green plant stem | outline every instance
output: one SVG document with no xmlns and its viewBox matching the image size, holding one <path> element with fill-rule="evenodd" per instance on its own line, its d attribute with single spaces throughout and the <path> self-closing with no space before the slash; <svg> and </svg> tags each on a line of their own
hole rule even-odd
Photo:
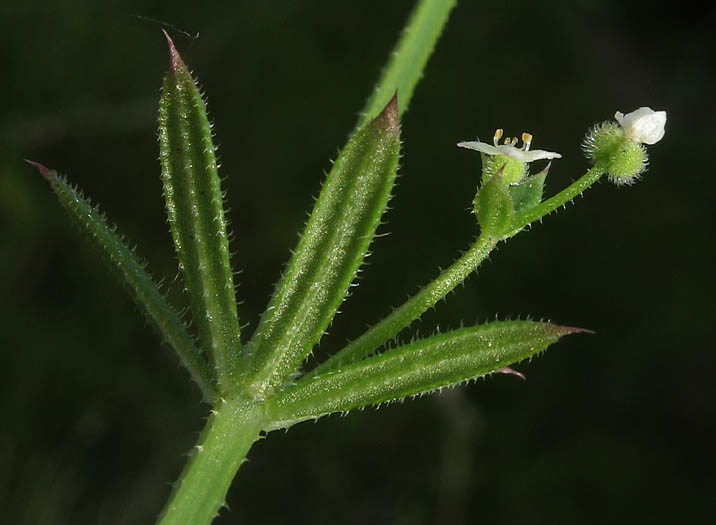
<svg viewBox="0 0 716 525">
<path fill-rule="evenodd" d="M 420 0 L 414 8 L 399 40 L 372 93 L 363 109 L 355 130 L 360 129 L 377 116 L 394 94 L 398 91 L 398 113 L 400 117 L 408 107 L 413 92 L 423 73 L 426 64 L 449 17 L 451 11 L 455 6 L 458 0 Z"/>
<path fill-rule="evenodd" d="M 607 170 L 600 164 L 596 164 L 580 178 L 569 186 L 557 194 L 525 212 L 516 215 L 513 220 L 512 225 L 512 230 L 505 238 L 511 237 L 533 222 L 542 218 L 573 199 L 582 193 L 598 180 Z"/>
<path fill-rule="evenodd" d="M 393 312 L 343 349 L 331 357 L 307 374 L 307 377 L 313 377 L 329 371 L 337 369 L 364 358 L 372 353 L 442 299 L 469 276 L 489 254 L 498 242 L 492 236 L 482 234 L 475 242 L 462 256 L 449 267 L 441 272 L 439 276 Z"/>
<path fill-rule="evenodd" d="M 193 452 L 173 490 L 172 494 L 156 525 L 209 525 L 224 504 L 226 494 L 234 477 L 253 443 L 260 438 L 259 434 L 264 424 L 264 406 L 241 397 L 220 400 L 216 410 L 213 410 Z"/>
</svg>

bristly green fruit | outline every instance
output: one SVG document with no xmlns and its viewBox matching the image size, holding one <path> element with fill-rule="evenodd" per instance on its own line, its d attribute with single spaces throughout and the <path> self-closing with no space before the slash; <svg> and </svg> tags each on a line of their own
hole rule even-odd
<svg viewBox="0 0 716 525">
<path fill-rule="evenodd" d="M 645 147 L 641 144 L 628 139 L 622 127 L 614 122 L 606 122 L 596 125 L 589 131 L 584 140 L 582 146 L 586 156 L 596 164 L 604 167 L 610 181 L 617 185 L 630 185 L 637 181 L 648 165 L 648 155 Z"/>
<path fill-rule="evenodd" d="M 507 186 L 518 183 L 523 180 L 528 173 L 529 169 L 529 164 L 505 155 L 489 155 L 481 154 L 483 166 L 483 171 L 482 182 L 485 183 L 500 171 L 503 184 Z"/>
<path fill-rule="evenodd" d="M 477 193 L 474 200 L 474 211 L 483 235 L 487 235 L 495 239 L 501 239 L 510 229 L 514 211 L 512 202 L 506 186 L 502 179 L 503 171 L 500 169 L 485 182 Z"/>
</svg>

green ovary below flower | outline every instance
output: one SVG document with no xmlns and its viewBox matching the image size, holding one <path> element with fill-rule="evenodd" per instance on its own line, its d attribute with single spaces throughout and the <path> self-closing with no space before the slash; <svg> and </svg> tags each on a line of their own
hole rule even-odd
<svg viewBox="0 0 716 525">
<path fill-rule="evenodd" d="M 625 115 L 618 111 L 614 114 L 617 122 L 606 122 L 595 125 L 585 138 L 583 146 L 586 156 L 596 164 L 601 164 L 608 174 L 609 180 L 617 185 L 626 185 L 633 184 L 648 167 L 648 155 L 644 144 L 652 145 L 660 141 L 664 136 L 667 116 L 665 111 L 655 111 L 647 107 L 642 107 Z"/>
<path fill-rule="evenodd" d="M 523 144 L 521 148 L 516 147 L 518 139 L 506 137 L 503 144 L 498 144 L 503 135 L 503 129 L 496 129 L 493 139 L 493 144 L 476 141 L 461 142 L 456 145 L 463 148 L 481 152 L 483 156 L 483 182 L 485 182 L 501 169 L 503 184 L 508 185 L 519 183 L 528 173 L 528 164 L 534 161 L 540 160 L 562 158 L 559 153 L 540 150 L 530 150 L 532 135 L 528 133 L 522 133 Z"/>
</svg>

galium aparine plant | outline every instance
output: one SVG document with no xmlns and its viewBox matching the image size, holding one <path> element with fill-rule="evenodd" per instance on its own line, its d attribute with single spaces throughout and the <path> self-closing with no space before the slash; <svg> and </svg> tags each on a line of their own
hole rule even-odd
<svg viewBox="0 0 716 525">
<path fill-rule="evenodd" d="M 31 161 L 45 178 L 72 219 L 123 282 L 128 291 L 167 345 L 174 349 L 210 407 L 209 419 L 159 519 L 160 524 L 207 524 L 219 513 L 231 482 L 249 450 L 262 434 L 326 415 L 440 390 L 495 372 L 512 372 L 509 365 L 538 354 L 562 337 L 585 330 L 529 320 L 499 321 L 441 333 L 388 349 L 384 346 L 476 270 L 494 248 L 565 204 L 605 176 L 618 185 L 633 184 L 647 169 L 647 146 L 663 138 L 667 113 L 644 107 L 592 127 L 582 145 L 592 166 L 581 178 L 549 199 L 543 196 L 549 164 L 532 174 L 530 164 L 560 159 L 559 153 L 532 149 L 532 135 L 509 138 L 498 128 L 491 143 L 466 140 L 457 146 L 481 153 L 482 174 L 473 204 L 480 233 L 465 253 L 411 298 L 334 355 L 306 372 L 301 368 L 331 322 L 364 260 L 393 190 L 400 151 L 400 118 L 455 1 L 422 0 L 417 6 L 357 126 L 334 163 L 301 236 L 253 336 L 242 340 L 230 256 L 225 210 L 212 135 L 205 104 L 187 67 L 168 35 L 170 66 L 164 81 L 159 107 L 159 147 L 166 209 L 195 333 L 189 330 L 146 267 L 102 213 L 59 173 Z"/>
</svg>

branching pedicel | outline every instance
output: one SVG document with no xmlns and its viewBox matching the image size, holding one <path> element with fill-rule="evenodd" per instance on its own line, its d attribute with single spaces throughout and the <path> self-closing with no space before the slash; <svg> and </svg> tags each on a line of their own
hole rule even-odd
<svg viewBox="0 0 716 525">
<path fill-rule="evenodd" d="M 307 225 L 254 335 L 242 345 L 230 262 L 219 176 L 205 103 L 173 43 L 169 40 L 170 64 L 160 100 L 159 135 L 164 192 L 171 230 L 197 334 L 192 336 L 140 260 L 95 207 L 54 171 L 35 163 L 73 219 L 124 282 L 131 295 L 168 345 L 176 352 L 212 408 L 209 420 L 158 522 L 165 524 L 207 524 L 218 514 L 231 481 L 253 443 L 265 432 L 289 427 L 301 421 L 437 390 L 492 373 L 510 370 L 508 365 L 538 354 L 560 338 L 583 330 L 534 321 L 502 321 L 455 330 L 382 351 L 385 344 L 448 294 L 480 265 L 497 243 L 506 240 L 580 194 L 604 174 L 618 184 L 629 184 L 644 172 L 647 156 L 644 144 L 653 144 L 662 138 L 667 114 L 644 108 L 593 128 L 585 140 L 584 149 L 594 165 L 583 177 L 549 199 L 542 200 L 547 168 L 531 176 L 528 163 L 561 158 L 557 153 L 530 149 L 532 136 L 524 132 L 520 148 L 516 137 L 499 144 L 503 131 L 496 131 L 493 143 L 461 142 L 458 146 L 482 153 L 482 180 L 473 204 L 481 232 L 470 248 L 431 283 L 335 355 L 304 374 L 300 368 L 332 320 L 364 258 L 391 193 L 397 169 L 400 144 L 399 118 L 409 100 L 397 102 L 401 93 L 411 94 L 422 68 L 403 67 L 407 60 L 414 60 L 416 49 L 426 58 L 453 3 L 421 1 L 375 94 L 367 106 L 384 108 L 351 136 L 327 177 Z M 391 81 L 392 99 L 376 102 Z"/>
</svg>

